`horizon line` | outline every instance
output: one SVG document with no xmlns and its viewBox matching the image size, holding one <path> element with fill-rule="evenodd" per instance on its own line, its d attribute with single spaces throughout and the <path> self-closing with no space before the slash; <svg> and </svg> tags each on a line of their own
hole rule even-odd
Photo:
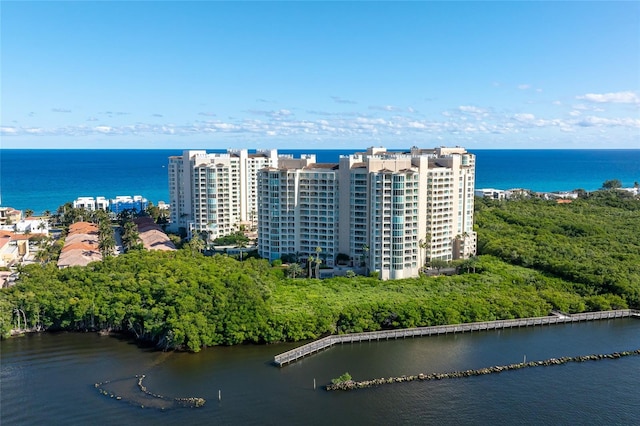
<svg viewBox="0 0 640 426">
<path fill-rule="evenodd" d="M 1 148 L 0 151 L 17 151 L 21 150 L 26 151 L 30 150 L 47 151 L 150 151 L 172 151 L 176 150 L 183 151 L 222 151 L 226 152 L 229 149 L 247 149 L 248 151 L 267 150 L 300 151 L 347 151 L 360 150 L 372 147 L 381 147 L 392 151 L 405 150 L 412 148 L 399 148 L 387 147 L 383 145 L 369 145 L 363 147 L 341 148 L 313 148 L 309 149 L 297 148 L 249 148 L 245 147 L 211 148 L 147 148 L 133 147 L 129 148 L 125 147 L 111 148 L 91 147 L 81 148 L 73 147 L 51 148 L 29 147 L 18 148 L 14 147 L 8 148 Z M 547 147 L 543 148 L 468 148 L 464 146 L 456 145 L 437 145 L 432 148 L 446 147 L 445 148 L 459 147 L 471 151 L 477 150 L 486 151 L 577 151 L 638 151 L 640 148 L 551 148 Z M 426 147 L 421 149 L 427 149 L 432 147 Z"/>
</svg>

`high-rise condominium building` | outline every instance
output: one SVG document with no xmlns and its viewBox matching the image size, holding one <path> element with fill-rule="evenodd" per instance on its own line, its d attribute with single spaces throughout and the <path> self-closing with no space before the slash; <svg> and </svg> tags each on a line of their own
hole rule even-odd
<svg viewBox="0 0 640 426">
<path fill-rule="evenodd" d="M 184 151 L 182 156 L 173 156 L 169 158 L 169 188 L 171 212 L 170 217 L 173 230 L 183 229 L 190 234 L 194 231 L 206 232 L 211 239 L 230 234 L 242 223 L 250 223 L 256 220 L 256 180 L 257 170 L 265 167 L 277 165 L 277 150 L 264 150 L 250 155 L 247 150 L 229 150 L 225 153 L 208 153 L 204 151 Z"/>
<path fill-rule="evenodd" d="M 190 235 L 194 232 L 206 233 L 211 240 L 237 231 L 240 224 L 252 226 L 257 222 L 257 171 L 266 167 L 277 167 L 279 158 L 284 161 L 292 156 L 278 156 L 277 150 L 259 150 L 255 153 L 250 153 L 245 149 L 240 150 L 229 150 L 225 153 L 209 153 L 199 150 L 184 151 L 182 155 L 169 157 L 168 177 L 169 181 L 171 231 L 178 231 L 182 229 Z"/>
<path fill-rule="evenodd" d="M 339 259 L 352 267 L 378 272 L 381 279 L 415 277 L 426 262 L 434 259 L 449 260 L 469 257 L 476 252 L 476 235 L 473 228 L 475 157 L 463 148 L 442 148 L 431 149 L 412 148 L 407 152 L 390 152 L 383 148 L 370 148 L 365 152 L 342 156 L 336 164 L 316 164 L 314 158 L 282 161 L 258 172 L 258 250 L 262 257 L 274 260 L 286 255 L 294 255 L 301 259 L 320 256 L 323 263 L 333 267 Z"/>
<path fill-rule="evenodd" d="M 339 251 L 339 176 L 337 172 L 338 167 L 334 164 L 317 164 L 313 155 L 300 159 L 280 162 L 279 167 L 264 168 L 258 175 L 259 186 L 258 199 L 258 248 L 260 256 L 272 260 L 278 259 L 284 255 L 305 256 L 318 256 L 317 249 L 326 263 L 332 265 Z"/>
</svg>

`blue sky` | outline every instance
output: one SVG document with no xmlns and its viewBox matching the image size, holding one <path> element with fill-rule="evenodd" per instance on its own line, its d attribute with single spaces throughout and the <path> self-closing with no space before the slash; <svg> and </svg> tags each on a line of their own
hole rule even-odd
<svg viewBox="0 0 640 426">
<path fill-rule="evenodd" d="M 395 148 L 460 145 L 471 148 L 640 148 L 640 2 L 632 2 L 242 2 L 53 2 L 1 1 L 1 86 L 0 139 L 3 148 L 188 148 L 221 149 L 232 147 L 265 148 L 360 148 L 377 144 Z"/>
</svg>

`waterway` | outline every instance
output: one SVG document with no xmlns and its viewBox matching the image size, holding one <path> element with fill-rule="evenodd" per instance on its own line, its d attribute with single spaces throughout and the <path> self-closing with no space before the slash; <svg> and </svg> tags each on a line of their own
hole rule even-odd
<svg viewBox="0 0 640 426">
<path fill-rule="evenodd" d="M 208 348 L 197 354 L 155 352 L 142 349 L 125 340 L 93 334 L 38 334 L 3 341 L 0 350 L 0 424 L 5 425 L 45 425 L 214 424 L 272 425 L 407 424 L 505 425 L 522 424 L 611 424 L 640 425 L 640 356 L 519 370 L 484 376 L 438 381 L 402 383 L 348 392 L 326 392 L 321 386 L 347 371 L 357 380 L 413 374 L 473 369 L 533 360 L 622 351 L 640 348 L 640 319 L 618 319 L 581 323 L 352 344 L 339 345 L 281 368 L 272 365 L 273 356 L 296 346 L 292 344 Z M 149 391 L 169 397 L 201 397 L 207 400 L 205 407 L 157 409 L 151 403 L 141 408 L 135 375 L 146 374 L 144 383 Z M 94 384 L 110 380 L 110 390 L 121 397 L 121 401 L 99 393 Z"/>
</svg>

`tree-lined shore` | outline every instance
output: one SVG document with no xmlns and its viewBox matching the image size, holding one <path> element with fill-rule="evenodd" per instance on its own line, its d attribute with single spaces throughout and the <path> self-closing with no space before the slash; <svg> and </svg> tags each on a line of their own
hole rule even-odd
<svg viewBox="0 0 640 426">
<path fill-rule="evenodd" d="M 139 340 L 164 350 L 179 349 L 197 351 L 206 346 L 305 340 L 328 334 L 538 316 L 543 316 L 555 309 L 571 313 L 596 310 L 640 307 L 640 234 L 636 231 L 640 218 L 640 202 L 613 191 L 602 191 L 566 204 L 530 199 L 497 202 L 478 199 L 476 217 L 480 254 L 470 265 L 458 265 L 459 275 L 382 281 L 369 277 L 332 278 L 324 280 L 286 277 L 283 267 L 274 267 L 264 260 L 248 259 L 241 261 L 222 255 L 208 257 L 188 248 L 166 253 L 137 250 L 80 268 L 58 269 L 52 264 L 25 266 L 18 284 L 0 292 L 0 330 L 5 337 L 15 328 L 46 330 L 99 330 L 129 333 Z"/>
</svg>

